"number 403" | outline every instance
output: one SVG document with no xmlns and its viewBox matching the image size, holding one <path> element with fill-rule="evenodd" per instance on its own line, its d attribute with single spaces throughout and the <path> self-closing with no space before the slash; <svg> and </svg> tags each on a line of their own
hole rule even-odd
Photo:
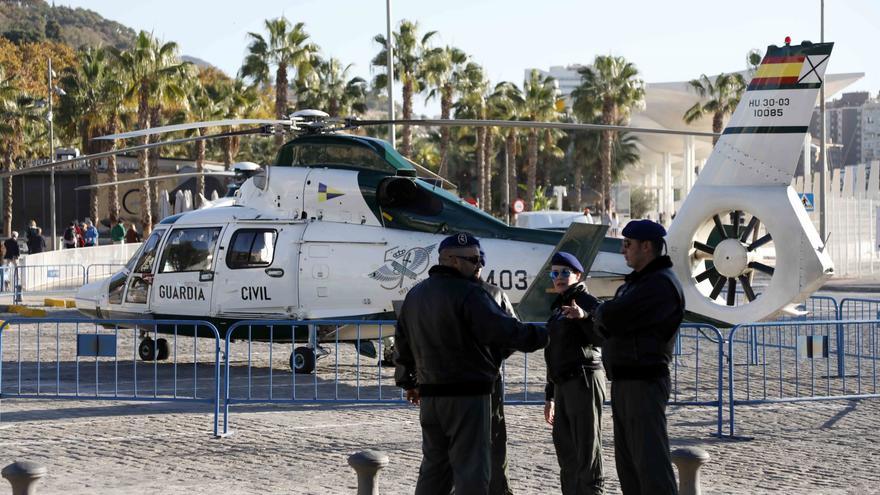
<svg viewBox="0 0 880 495">
<path fill-rule="evenodd" d="M 496 276 L 495 270 L 490 270 L 486 278 L 486 282 L 497 286 L 504 290 L 508 290 L 514 288 L 520 290 L 525 290 L 527 287 L 527 272 L 524 270 L 517 270 L 513 271 L 509 270 L 500 270 Z"/>
</svg>

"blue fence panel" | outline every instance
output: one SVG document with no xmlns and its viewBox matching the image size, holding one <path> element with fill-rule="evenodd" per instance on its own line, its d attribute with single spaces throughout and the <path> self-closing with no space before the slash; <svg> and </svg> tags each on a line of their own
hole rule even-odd
<svg viewBox="0 0 880 495">
<path fill-rule="evenodd" d="M 220 335 L 215 326 L 205 321 L 183 320 L 95 320 L 42 318 L 8 320 L 0 328 L 0 398 L 144 401 L 189 401 L 211 403 L 214 410 L 214 434 L 218 435 L 220 386 Z"/>
<path fill-rule="evenodd" d="M 105 279 L 109 277 L 124 268 L 126 264 L 114 263 L 100 263 L 96 264 L 90 264 L 85 269 L 85 283 L 89 283 Z"/>
<path fill-rule="evenodd" d="M 774 322 L 740 325 L 731 329 L 728 338 L 728 397 L 730 436 L 735 435 L 735 405 L 841 399 L 879 396 L 877 385 L 878 334 L 880 322 L 875 318 L 870 320 Z M 845 360 L 840 359 L 841 355 L 847 356 Z M 846 346 L 848 351 L 840 352 Z"/>
</svg>

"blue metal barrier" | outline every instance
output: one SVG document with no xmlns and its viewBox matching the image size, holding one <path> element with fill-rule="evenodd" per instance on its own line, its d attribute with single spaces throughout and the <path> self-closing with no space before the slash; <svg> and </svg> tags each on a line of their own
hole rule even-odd
<svg viewBox="0 0 880 495">
<path fill-rule="evenodd" d="M 99 263 L 86 266 L 85 271 L 85 278 L 84 283 L 89 283 L 108 278 L 126 266 L 124 263 Z"/>
<path fill-rule="evenodd" d="M 227 329 L 224 345 L 226 359 L 224 371 L 225 391 L 223 399 L 223 434 L 228 434 L 230 405 L 248 403 L 354 402 L 380 403 L 403 403 L 403 392 L 394 385 L 393 366 L 385 366 L 381 360 L 385 353 L 384 339 L 393 335 L 395 320 L 347 320 L 295 321 L 289 320 L 249 320 L 235 323 Z M 721 435 L 723 407 L 723 368 L 724 341 L 721 334 L 715 327 L 699 324 L 684 324 L 677 341 L 675 358 L 672 364 L 672 405 L 708 405 L 717 407 L 717 432 Z M 511 404 L 543 404 L 546 370 L 542 356 L 516 352 L 501 365 L 505 402 Z M 300 374 L 291 371 L 298 359 L 310 360 L 309 351 L 303 347 L 307 342 L 313 349 L 318 342 L 322 344 L 316 354 L 318 361 L 333 355 L 329 363 L 319 367 L 311 374 Z M 368 369 L 362 365 L 366 359 L 358 352 L 345 346 L 353 341 L 357 348 L 364 346 L 375 348 L 376 356 L 368 361 Z M 237 361 L 245 366 L 234 366 Z"/>
<path fill-rule="evenodd" d="M 735 405 L 880 397 L 877 385 L 878 347 L 880 320 L 874 318 L 869 320 L 847 320 L 774 322 L 739 325 L 731 329 L 728 338 L 728 378 L 729 436 L 735 435 Z M 853 343 L 847 352 L 842 351 L 849 341 Z M 841 355 L 856 358 L 842 360 Z M 737 338 L 742 333 L 748 334 L 743 338 Z"/>
<path fill-rule="evenodd" d="M 213 430 L 216 437 L 219 427 L 220 373 L 220 334 L 210 322 L 190 320 L 100 320 L 30 318 L 8 320 L 0 326 L 0 398 L 144 401 L 180 401 L 213 403 Z M 213 368 L 205 384 L 198 371 L 206 365 Z M 213 363 L 203 361 L 213 356 Z"/>
</svg>

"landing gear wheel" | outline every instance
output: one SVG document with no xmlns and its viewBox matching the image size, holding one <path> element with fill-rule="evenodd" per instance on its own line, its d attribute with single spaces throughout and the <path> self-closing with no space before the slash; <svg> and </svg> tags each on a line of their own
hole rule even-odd
<svg viewBox="0 0 880 495">
<path fill-rule="evenodd" d="M 159 338 L 156 342 L 157 352 L 158 356 L 157 359 L 161 361 L 167 360 L 170 354 L 169 349 L 168 341 L 163 338 Z"/>
<path fill-rule="evenodd" d="M 294 351 L 290 356 L 290 365 L 292 370 L 298 374 L 306 374 L 311 373 L 315 370 L 316 354 L 310 347 L 301 346 L 294 349 Z"/>
<path fill-rule="evenodd" d="M 157 347 L 153 339 L 149 337 L 144 337 L 141 341 L 138 346 L 138 354 L 141 360 L 146 361 L 155 361 Z"/>
</svg>

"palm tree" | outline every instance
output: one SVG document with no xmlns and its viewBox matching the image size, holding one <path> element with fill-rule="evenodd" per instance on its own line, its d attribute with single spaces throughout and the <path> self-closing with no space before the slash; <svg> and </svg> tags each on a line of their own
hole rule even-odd
<svg viewBox="0 0 880 495">
<path fill-rule="evenodd" d="M 205 89 L 215 103 L 219 106 L 220 114 L 219 118 L 226 119 L 238 119 L 255 117 L 259 112 L 261 103 L 260 97 L 255 88 L 246 86 L 241 78 L 212 85 L 206 85 Z M 222 137 L 221 144 L 223 155 L 223 161 L 228 171 L 240 149 L 241 136 Z"/>
<path fill-rule="evenodd" d="M 139 129 L 148 129 L 150 122 L 151 113 L 155 113 L 154 108 L 160 108 L 162 96 L 170 94 L 179 95 L 183 91 L 171 90 L 169 80 L 181 77 L 189 68 L 189 63 L 179 63 L 176 57 L 177 45 L 172 42 L 161 44 L 148 33 L 141 31 L 136 38 L 133 46 L 129 49 L 121 52 L 113 48 L 113 53 L 118 60 L 123 79 L 126 84 L 126 98 L 137 102 L 137 125 Z M 141 220 L 143 234 L 148 235 L 152 229 L 152 188 L 147 180 L 141 187 Z M 150 176 L 146 151 L 138 151 L 139 174 L 143 179 Z M 149 138 L 145 136 L 140 139 L 142 144 L 148 144 Z"/>
<path fill-rule="evenodd" d="M 537 70 L 532 70 L 528 79 L 524 83 L 522 111 L 521 116 L 522 120 L 535 121 L 551 121 L 556 119 L 557 115 L 556 106 L 557 90 L 554 78 L 548 75 L 543 77 Z M 529 129 L 528 134 L 527 164 L 526 169 L 527 178 L 526 193 L 526 209 L 531 210 L 536 189 L 538 150 L 538 129 Z"/>
<path fill-rule="evenodd" d="M 594 101 L 597 106 L 601 101 L 601 122 L 606 125 L 621 125 L 627 122 L 632 109 L 643 102 L 645 93 L 644 82 L 637 77 L 639 73 L 635 66 L 622 57 L 598 55 L 595 59 L 593 65 L 579 70 L 582 80 L 581 85 L 576 89 L 575 99 L 587 98 Z M 615 131 L 606 130 L 601 133 L 601 192 L 605 211 L 611 211 L 611 168 L 615 135 Z"/>
<path fill-rule="evenodd" d="M 268 38 L 253 32 L 248 33 L 249 38 L 248 53 L 239 72 L 239 77 L 252 80 L 256 84 L 269 84 L 270 70 L 275 67 L 275 117 L 283 120 L 288 114 L 288 102 L 289 70 L 295 70 L 295 79 L 303 79 L 312 71 L 319 48 L 316 44 L 307 42 L 310 37 L 304 29 L 305 24 L 301 22 L 292 25 L 284 16 L 276 19 L 266 19 L 264 23 Z M 283 144 L 283 135 L 279 133 L 275 138 L 276 146 Z"/>
<path fill-rule="evenodd" d="M 441 108 L 441 119 L 450 119 L 454 96 L 461 91 L 465 78 L 465 70 L 469 57 L 461 50 L 454 47 L 434 48 L 428 52 L 424 74 L 426 83 L 431 88 L 426 97 L 426 102 L 439 95 Z M 440 166 L 437 174 L 442 175 L 448 160 L 448 150 L 450 138 L 449 127 L 440 127 Z"/>
<path fill-rule="evenodd" d="M 27 96 L 18 86 L 13 76 L 7 77 L 1 64 L 0 66 L 0 158 L 3 172 L 9 172 L 15 170 L 15 161 L 22 156 L 25 146 L 28 124 L 38 120 L 33 99 Z M 13 194 L 12 177 L 5 177 L 4 188 L 3 230 L 6 236 L 11 235 L 12 227 Z"/>
<path fill-rule="evenodd" d="M 699 79 L 689 81 L 689 85 L 704 101 L 697 102 L 685 112 L 683 119 L 686 123 L 690 124 L 702 118 L 706 115 L 712 114 L 712 131 L 717 134 L 723 130 L 724 118 L 735 110 L 746 87 L 746 82 L 742 75 L 737 73 L 728 74 L 720 73 L 713 81 L 703 73 Z M 713 146 L 717 141 L 719 136 L 713 136 Z"/>
<path fill-rule="evenodd" d="M 322 60 L 317 63 L 313 72 L 300 86 L 298 90 L 300 103 L 307 108 L 325 109 L 331 117 L 350 116 L 354 114 L 362 114 L 366 112 L 366 81 L 359 77 L 348 77 L 352 64 L 343 67 L 340 61 L 334 57 L 328 60 Z"/>
<path fill-rule="evenodd" d="M 417 22 L 402 20 L 397 31 L 392 34 L 394 39 L 393 55 L 395 59 L 394 64 L 394 78 L 402 83 L 403 113 L 403 119 L 412 119 L 412 105 L 413 95 L 419 93 L 423 90 L 425 82 L 425 71 L 430 50 L 429 41 L 437 32 L 432 30 L 419 38 L 419 27 Z M 374 41 L 381 45 L 381 51 L 372 59 L 372 66 L 387 67 L 387 49 L 386 38 L 380 33 L 374 37 Z M 401 147 L 400 152 L 407 157 L 411 152 L 412 129 L 410 125 L 404 125 L 401 135 Z M 374 86 L 379 87 L 387 86 L 387 73 L 378 74 L 374 81 Z M 393 99 L 393 94 L 388 96 Z"/>
<path fill-rule="evenodd" d="M 123 83 L 107 50 L 89 48 L 78 53 L 78 64 L 66 70 L 59 82 L 66 92 L 60 99 L 56 121 L 72 135 L 79 137 L 84 154 L 90 154 L 111 149 L 114 144 L 93 140 L 96 136 L 106 133 L 115 133 L 118 126 L 124 93 Z M 119 212 L 118 187 L 114 185 L 109 193 L 109 210 L 111 223 L 117 220 Z M 98 190 L 92 189 L 90 195 L 90 216 L 97 225 L 98 219 Z M 95 184 L 99 183 L 98 174 L 99 160 L 90 160 L 90 183 Z M 111 183 L 116 181 L 116 170 L 115 155 L 108 158 L 108 169 Z"/>
<path fill-rule="evenodd" d="M 192 85 L 188 93 L 189 105 L 188 117 L 193 120 L 198 121 L 206 121 L 217 120 L 223 116 L 224 110 L 220 104 L 212 98 L 210 93 L 200 81 L 196 80 Z M 194 157 L 196 164 L 196 170 L 199 174 L 204 172 L 204 164 L 206 152 L 206 140 L 199 140 L 194 143 Z M 205 175 L 198 175 L 196 179 L 197 186 L 196 195 L 196 207 L 201 207 L 201 198 L 205 196 Z M 206 136 L 208 129 L 203 127 L 197 130 L 198 136 Z"/>
<path fill-rule="evenodd" d="M 483 68 L 475 63 L 469 63 L 464 70 L 464 76 L 461 89 L 461 96 L 454 106 L 456 118 L 479 119 L 486 119 L 486 99 L 489 83 L 485 76 Z M 488 172 L 486 164 L 486 152 L 485 152 L 487 128 L 479 125 L 475 130 L 475 137 L 474 148 L 476 164 L 477 192 L 476 196 L 479 204 L 484 210 L 491 211 L 491 201 L 487 191 Z"/>
<path fill-rule="evenodd" d="M 517 120 L 521 113 L 525 102 L 520 88 L 511 82 L 504 81 L 496 85 L 488 101 L 490 115 L 499 120 Z M 516 165 L 517 133 L 516 128 L 509 128 L 505 137 L 504 149 L 508 166 L 508 193 L 511 200 L 516 197 L 517 185 L 517 169 Z M 509 204 L 504 208 L 510 208 Z"/>
</svg>

